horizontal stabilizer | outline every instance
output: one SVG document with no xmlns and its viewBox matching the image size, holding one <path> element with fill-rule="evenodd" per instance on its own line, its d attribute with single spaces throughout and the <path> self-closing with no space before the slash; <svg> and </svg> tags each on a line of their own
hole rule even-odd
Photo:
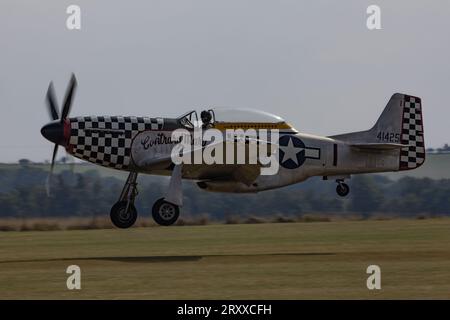
<svg viewBox="0 0 450 320">
<path fill-rule="evenodd" d="M 410 146 L 405 144 L 387 143 L 356 143 L 354 144 L 350 144 L 350 146 L 355 148 L 369 150 L 399 150 L 403 148 L 407 148 Z"/>
</svg>

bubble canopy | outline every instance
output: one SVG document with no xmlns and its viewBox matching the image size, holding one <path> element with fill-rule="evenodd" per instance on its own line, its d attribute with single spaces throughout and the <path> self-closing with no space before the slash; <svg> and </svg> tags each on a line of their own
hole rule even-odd
<svg viewBox="0 0 450 320">
<path fill-rule="evenodd" d="M 244 127 L 254 124 L 258 126 L 267 125 L 271 128 L 286 129 L 292 129 L 284 120 L 284 119 L 276 115 L 266 112 L 254 109 L 240 108 L 235 108 L 215 107 L 217 108 L 204 109 L 200 112 L 201 116 L 201 122 L 196 111 L 194 110 L 188 112 L 179 117 L 178 118 L 179 122 L 184 126 L 189 129 L 196 127 L 205 126 L 204 120 L 214 127 L 225 125 L 225 128 L 230 125 L 238 124 Z M 206 113 L 210 115 L 208 121 L 203 119 L 204 113 L 207 119 Z"/>
<path fill-rule="evenodd" d="M 209 109 L 213 116 L 213 122 L 238 123 L 243 123 L 241 122 L 250 123 L 277 123 L 284 122 L 284 119 L 276 115 L 266 112 L 258 110 L 253 109 L 241 108 L 223 108 L 215 108 Z"/>
</svg>

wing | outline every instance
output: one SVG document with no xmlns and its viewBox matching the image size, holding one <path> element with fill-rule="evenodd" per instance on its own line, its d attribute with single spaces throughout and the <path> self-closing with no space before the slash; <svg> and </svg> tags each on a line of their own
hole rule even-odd
<svg viewBox="0 0 450 320">
<path fill-rule="evenodd" d="M 183 156 L 188 156 L 191 160 L 191 164 L 183 163 L 183 178 L 202 180 L 229 180 L 242 182 L 249 185 L 255 181 L 260 174 L 262 165 L 256 158 L 250 160 L 250 148 L 251 144 L 258 145 L 267 144 L 267 157 L 275 152 L 273 144 L 267 141 L 259 139 L 246 137 L 245 139 L 228 139 L 224 141 L 213 142 L 203 147 L 193 149 L 187 152 L 182 152 Z M 135 164 L 149 172 L 161 170 L 170 170 L 174 165 L 170 155 L 163 155 L 161 156 L 144 158 Z M 198 164 L 194 163 L 196 152 L 202 152 L 209 148 L 217 148 L 223 148 L 223 153 L 222 164 L 207 164 L 203 162 Z M 237 163 L 237 156 L 239 143 L 234 145 L 234 158 L 231 164 L 226 164 L 227 156 L 227 147 L 225 144 L 237 142 L 241 142 L 244 147 L 245 155 L 244 164 Z"/>
<path fill-rule="evenodd" d="M 238 152 L 238 144 L 234 144 L 234 157 L 231 165 L 226 163 L 227 154 L 226 149 L 223 155 L 223 164 L 198 164 L 184 165 L 186 168 L 186 177 L 188 178 L 200 180 L 208 180 L 235 181 L 250 185 L 257 179 L 261 172 L 262 165 L 256 155 L 257 155 L 259 151 L 251 156 L 250 149 L 252 144 L 260 146 L 264 144 L 266 148 L 266 156 L 270 156 L 276 152 L 278 145 L 265 140 L 250 137 L 236 138 L 228 139 L 225 143 L 241 142 L 246 155 L 243 164 L 239 164 L 236 156 Z"/>
</svg>

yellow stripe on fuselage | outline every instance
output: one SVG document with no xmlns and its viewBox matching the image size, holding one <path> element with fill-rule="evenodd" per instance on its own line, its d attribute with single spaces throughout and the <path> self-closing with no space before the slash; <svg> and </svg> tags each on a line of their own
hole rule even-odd
<svg viewBox="0 0 450 320">
<path fill-rule="evenodd" d="M 240 129 L 246 130 L 249 129 L 276 129 L 280 130 L 287 129 L 293 129 L 290 125 L 285 122 L 275 123 L 265 123 L 245 122 L 218 122 L 214 123 L 213 128 L 223 131 L 227 129 L 235 129 L 233 130 Z"/>
</svg>

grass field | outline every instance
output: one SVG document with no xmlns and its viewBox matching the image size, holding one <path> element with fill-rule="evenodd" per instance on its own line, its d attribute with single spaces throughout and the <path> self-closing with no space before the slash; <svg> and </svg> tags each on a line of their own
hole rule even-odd
<svg viewBox="0 0 450 320">
<path fill-rule="evenodd" d="M 0 232 L 0 299 L 52 298 L 73 299 L 87 298 L 124 299 L 297 299 L 321 298 L 330 299 L 342 298 L 359 299 L 400 298 L 450 298 L 450 219 L 428 219 L 420 220 L 354 221 L 237 225 L 221 225 L 135 228 L 128 230 L 106 230 L 27 232 Z M 82 289 L 70 291 L 66 288 L 66 267 L 72 264 L 80 265 L 82 272 Z M 381 266 L 382 290 L 369 291 L 366 287 L 366 267 L 372 264 Z"/>
</svg>

